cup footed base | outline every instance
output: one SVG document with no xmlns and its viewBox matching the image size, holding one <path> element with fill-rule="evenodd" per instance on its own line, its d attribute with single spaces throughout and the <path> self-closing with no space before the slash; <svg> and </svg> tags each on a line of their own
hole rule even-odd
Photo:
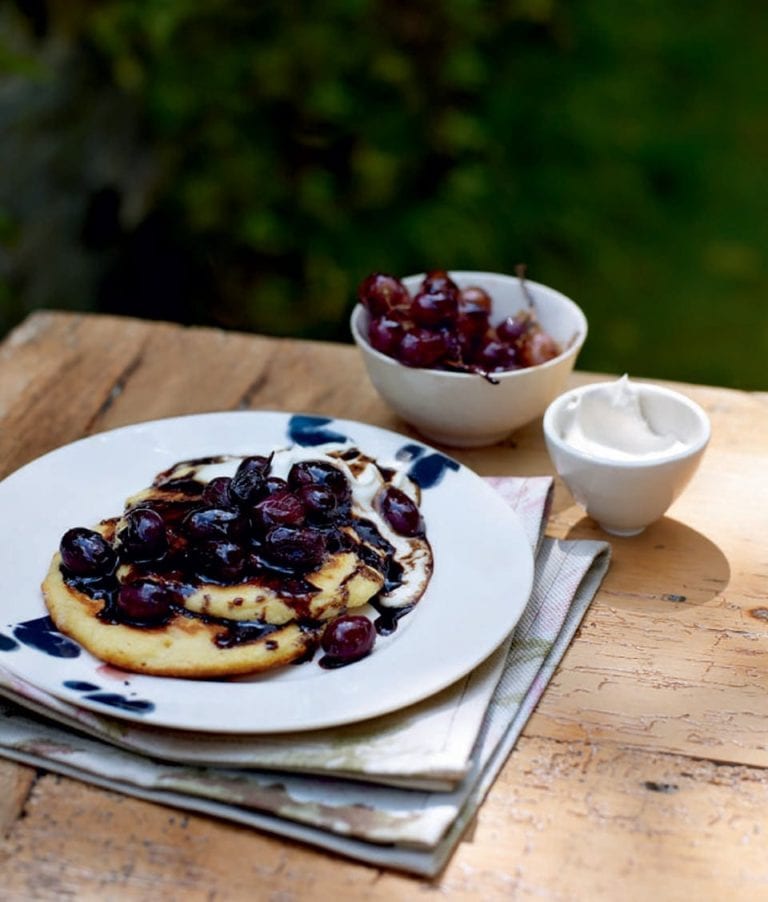
<svg viewBox="0 0 768 902">
<path fill-rule="evenodd" d="M 491 446 L 500 443 L 510 435 L 510 429 L 502 432 L 482 435 L 452 435 L 426 429 L 411 424 L 427 441 L 449 447 L 462 448 L 474 448 Z"/>
<path fill-rule="evenodd" d="M 644 531 L 646 527 L 644 526 L 628 528 L 615 527 L 604 523 L 597 523 L 603 531 L 609 534 L 619 537 L 629 537 L 638 535 Z"/>
</svg>

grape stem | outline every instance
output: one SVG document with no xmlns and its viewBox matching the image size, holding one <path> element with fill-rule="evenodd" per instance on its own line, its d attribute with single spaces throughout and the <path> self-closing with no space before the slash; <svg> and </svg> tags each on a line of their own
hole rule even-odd
<svg viewBox="0 0 768 902">
<path fill-rule="evenodd" d="M 515 266 L 515 272 L 520 282 L 520 286 L 529 308 L 533 311 L 535 307 L 534 299 L 528 287 L 526 279 L 527 268 L 527 264 L 523 263 L 520 263 Z"/>
<path fill-rule="evenodd" d="M 443 362 L 446 367 L 454 371 L 462 372 L 479 375 L 491 384 L 498 385 L 500 380 L 494 377 L 487 371 L 478 366 L 465 363 L 459 360 L 447 360 Z"/>
</svg>

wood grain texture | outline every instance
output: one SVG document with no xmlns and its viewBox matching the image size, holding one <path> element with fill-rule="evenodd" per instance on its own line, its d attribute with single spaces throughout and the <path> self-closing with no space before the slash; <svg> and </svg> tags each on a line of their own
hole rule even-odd
<svg viewBox="0 0 768 902">
<path fill-rule="evenodd" d="M 768 788 L 761 771 L 741 766 L 722 766 L 678 756 L 576 742 L 522 739 L 478 816 L 471 835 L 462 843 L 445 872 L 435 880 L 421 880 L 349 862 L 238 826 L 171 810 L 50 775 L 38 781 L 24 813 L 0 846 L 3 863 L 3 898 L 35 899 L 226 900 L 366 899 L 374 902 L 442 898 L 454 900 L 568 900 L 572 899 L 675 900 L 756 900 L 768 893 L 768 859 L 763 855 Z"/>
<path fill-rule="evenodd" d="M 768 481 L 764 474 L 768 438 L 767 395 L 699 386 L 677 385 L 706 408 L 713 423 L 713 439 L 695 479 L 663 520 L 632 539 L 612 539 L 613 565 L 585 621 L 468 835 L 439 879 L 423 881 L 351 862 L 247 829 L 128 798 L 0 761 L 1 898 L 242 899 L 291 900 L 340 896 L 355 899 L 625 899 L 768 899 L 768 867 L 763 850 L 768 821 L 768 553 L 765 539 Z M 354 347 L 267 338 L 119 318 L 42 312 L 29 317 L 0 347 L 0 475 L 80 436 L 151 418 L 216 410 L 259 409 L 305 411 L 359 420 L 416 436 L 373 392 Z M 537 422 L 492 448 L 450 452 L 481 474 L 541 475 L 552 471 Z M 556 537 L 605 537 L 558 482 L 549 533 Z M 573 384 L 605 377 L 577 372 Z"/>
</svg>

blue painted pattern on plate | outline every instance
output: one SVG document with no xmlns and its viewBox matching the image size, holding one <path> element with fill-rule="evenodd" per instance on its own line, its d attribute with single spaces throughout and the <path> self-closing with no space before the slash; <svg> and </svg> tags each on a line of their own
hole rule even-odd
<svg viewBox="0 0 768 902">
<path fill-rule="evenodd" d="M 67 680 L 62 683 L 66 688 L 81 692 L 86 692 L 97 691 L 100 687 L 97 685 L 86 681 L 74 680 Z"/>
<path fill-rule="evenodd" d="M 82 696 L 89 701 L 95 701 L 114 708 L 140 714 L 147 714 L 155 711 L 155 704 L 151 701 L 140 699 L 130 699 L 125 696 L 118 693 L 104 692 L 95 692 Z"/>
<path fill-rule="evenodd" d="M 59 632 L 49 616 L 42 617 L 20 623 L 13 630 L 14 637 L 23 644 L 56 658 L 76 658 L 82 653 L 79 645 Z"/>
<path fill-rule="evenodd" d="M 103 690 L 96 684 L 86 681 L 72 679 L 74 680 L 65 680 L 62 684 L 65 688 L 84 693 L 83 698 L 91 701 L 95 701 L 113 708 L 139 714 L 147 714 L 153 712 L 156 706 L 153 702 L 145 699 L 133 699 L 119 693 Z"/>
<path fill-rule="evenodd" d="M 0 651 L 4 651 L 6 652 L 18 650 L 20 646 L 14 639 L 1 633 L 0 634 Z"/>
<path fill-rule="evenodd" d="M 316 446 L 327 443 L 344 443 L 348 441 L 347 436 L 326 427 L 333 422 L 330 418 L 317 416 L 301 415 L 292 415 L 289 421 L 288 428 L 288 434 L 292 441 L 301 446 Z"/>
<path fill-rule="evenodd" d="M 408 474 L 411 479 L 423 489 L 433 488 L 441 482 L 448 471 L 458 471 L 460 467 L 459 463 L 453 459 L 442 454 L 435 452 L 417 458 L 409 469 Z"/>
</svg>

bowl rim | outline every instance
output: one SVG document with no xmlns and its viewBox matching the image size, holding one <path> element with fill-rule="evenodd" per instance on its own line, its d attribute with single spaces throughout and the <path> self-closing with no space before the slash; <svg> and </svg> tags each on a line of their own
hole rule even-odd
<svg viewBox="0 0 768 902">
<path fill-rule="evenodd" d="M 616 459 L 595 453 L 590 453 L 577 448 L 565 441 L 560 435 L 555 427 L 555 418 L 568 401 L 597 389 L 613 386 L 619 380 L 591 382 L 568 390 L 557 396 L 548 406 L 542 418 L 542 428 L 546 441 L 558 449 L 585 463 L 590 463 L 622 469 L 650 469 L 696 456 L 705 450 L 711 438 L 711 421 L 704 409 L 697 403 L 679 391 L 647 380 L 633 378 L 630 383 L 642 392 L 663 396 L 691 411 L 702 427 L 702 436 L 681 449 L 660 454 L 652 458 Z"/>
<path fill-rule="evenodd" d="M 588 334 L 588 321 L 583 311 L 575 301 L 561 292 L 543 283 L 538 282 L 525 278 L 526 284 L 540 288 L 555 295 L 571 307 L 579 322 L 576 332 L 565 349 L 556 357 L 541 364 L 508 371 L 496 372 L 492 374 L 493 378 L 503 381 L 556 366 L 571 357 L 577 356 L 584 344 Z M 375 358 L 389 366 L 415 372 L 421 371 L 434 374 L 441 378 L 464 380 L 477 379 L 477 374 L 434 369 L 426 367 L 407 367 L 399 361 L 374 348 L 360 327 L 361 317 L 369 313 L 358 300 L 352 309 L 349 320 L 351 333 L 355 343 Z M 487 271 L 457 270 L 448 270 L 449 276 L 462 278 L 467 277 L 492 277 L 520 283 L 519 277 L 507 274 Z M 401 278 L 401 282 L 424 277 L 425 273 L 417 273 Z"/>
</svg>

